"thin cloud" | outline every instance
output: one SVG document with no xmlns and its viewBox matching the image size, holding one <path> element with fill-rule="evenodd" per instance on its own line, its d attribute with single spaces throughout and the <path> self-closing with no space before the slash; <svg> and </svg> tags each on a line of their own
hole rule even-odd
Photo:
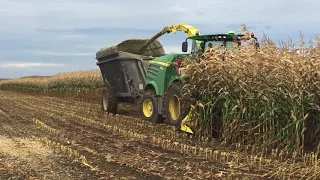
<svg viewBox="0 0 320 180">
<path fill-rule="evenodd" d="M 64 66 L 64 64 L 59 64 L 43 63 L 36 63 L 28 62 L 24 62 L 22 63 L 4 63 L 0 64 L 0 68 L 22 68 L 39 67 L 53 67 Z"/>
<path fill-rule="evenodd" d="M 83 53 L 69 52 L 71 53 L 67 52 L 60 52 L 44 51 L 39 51 L 35 50 L 37 51 L 24 51 L 22 52 L 38 55 L 53 56 L 63 56 L 61 57 L 70 56 L 93 56 L 95 55 L 94 51 L 93 53 Z"/>
<path fill-rule="evenodd" d="M 88 38 L 88 36 L 81 34 L 68 34 L 64 35 L 61 35 L 56 38 L 59 40 L 72 40 L 76 39 L 76 40 Z"/>
</svg>

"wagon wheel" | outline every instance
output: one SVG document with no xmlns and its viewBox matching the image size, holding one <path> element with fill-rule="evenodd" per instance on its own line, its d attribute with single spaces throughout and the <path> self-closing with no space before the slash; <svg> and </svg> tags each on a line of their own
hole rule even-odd
<svg viewBox="0 0 320 180">
<path fill-rule="evenodd" d="M 118 101 L 117 99 L 115 90 L 111 85 L 107 84 L 106 84 L 102 91 L 102 95 L 101 104 L 103 112 L 113 113 L 116 114 L 117 112 Z"/>
</svg>

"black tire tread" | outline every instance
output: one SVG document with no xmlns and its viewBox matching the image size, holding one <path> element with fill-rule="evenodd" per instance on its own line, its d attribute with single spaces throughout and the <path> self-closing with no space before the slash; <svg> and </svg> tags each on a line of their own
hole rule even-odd
<svg viewBox="0 0 320 180">
<path fill-rule="evenodd" d="M 118 101 L 118 100 L 116 96 L 116 92 L 114 88 L 111 85 L 107 84 L 106 84 L 102 91 L 102 95 L 101 106 L 103 111 L 105 112 L 112 113 L 116 114 L 117 113 Z M 108 105 L 106 110 L 105 111 L 103 103 L 104 99 L 104 96 L 107 96 L 107 101 Z"/>
</svg>

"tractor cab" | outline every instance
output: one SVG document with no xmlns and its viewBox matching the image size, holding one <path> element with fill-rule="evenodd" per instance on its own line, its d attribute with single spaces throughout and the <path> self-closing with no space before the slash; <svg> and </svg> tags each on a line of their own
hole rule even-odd
<svg viewBox="0 0 320 180">
<path fill-rule="evenodd" d="M 221 48 L 220 51 L 230 51 L 233 53 L 243 45 L 246 44 L 243 42 L 249 40 L 243 36 L 245 35 L 240 34 L 234 35 L 236 34 L 232 34 L 228 33 L 230 34 L 220 34 L 204 35 L 200 35 L 189 37 L 187 38 L 185 42 L 182 43 L 182 52 L 187 52 L 188 50 L 188 40 L 192 40 L 191 54 L 204 53 L 209 48 Z"/>
</svg>

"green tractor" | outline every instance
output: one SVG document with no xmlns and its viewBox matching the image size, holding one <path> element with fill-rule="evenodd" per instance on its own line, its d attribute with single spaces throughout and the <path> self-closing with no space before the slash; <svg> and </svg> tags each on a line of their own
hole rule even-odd
<svg viewBox="0 0 320 180">
<path fill-rule="evenodd" d="M 191 129 L 185 126 L 182 127 L 182 121 L 188 117 L 191 106 L 182 96 L 182 88 L 184 83 L 188 81 L 188 77 L 182 74 L 180 67 L 182 61 L 191 60 L 195 58 L 197 54 L 204 52 L 209 43 L 216 45 L 224 46 L 229 49 L 235 49 L 233 45 L 235 41 L 239 41 L 238 45 L 240 45 L 239 38 L 243 35 L 218 34 L 213 35 L 203 35 L 188 37 L 186 41 L 182 43 L 182 51 L 187 53 L 188 45 L 188 40 L 192 41 L 191 53 L 181 54 L 183 53 L 165 54 L 161 44 L 156 40 L 147 47 L 144 53 L 139 53 L 140 48 L 149 40 L 131 40 L 125 41 L 113 47 L 102 49 L 96 53 L 97 64 L 100 68 L 105 84 L 101 102 L 103 111 L 111 113 L 117 113 L 117 106 L 118 102 L 127 102 L 132 103 L 139 102 L 139 110 L 141 118 L 150 122 L 157 123 L 165 122 L 170 125 L 175 126 L 188 133 L 193 133 Z M 200 43 L 200 47 L 196 45 Z"/>
</svg>

